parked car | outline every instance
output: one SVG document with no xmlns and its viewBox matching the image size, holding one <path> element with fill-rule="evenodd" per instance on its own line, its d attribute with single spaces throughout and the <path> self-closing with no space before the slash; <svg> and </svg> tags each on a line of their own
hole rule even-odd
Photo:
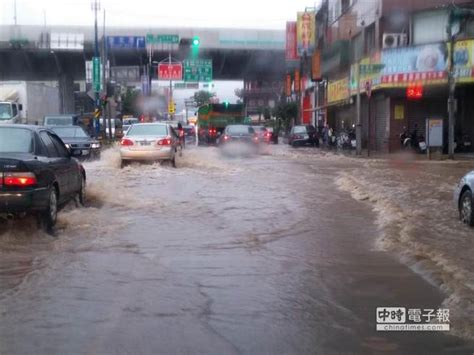
<svg viewBox="0 0 474 355">
<path fill-rule="evenodd" d="M 291 130 L 288 142 L 292 146 L 294 147 L 306 145 L 319 146 L 319 138 L 316 130 L 314 126 L 310 125 L 295 125 Z"/>
<path fill-rule="evenodd" d="M 455 205 L 458 210 L 460 220 L 464 223 L 470 226 L 474 226 L 474 207 L 473 200 L 474 178 L 474 171 L 471 171 L 462 178 L 456 187 L 454 193 L 454 201 Z"/>
<path fill-rule="evenodd" d="M 99 159 L 101 150 L 100 149 L 101 145 L 99 141 L 87 135 L 87 134 L 83 128 L 79 126 L 56 126 L 51 128 L 62 140 L 67 148 L 74 149 L 80 149 L 82 152 L 82 157 L 86 159 Z"/>
<path fill-rule="evenodd" d="M 68 202 L 76 197 L 82 205 L 85 200 L 86 174 L 84 168 L 78 160 L 72 157 L 82 155 L 82 150 L 69 150 L 54 132 L 44 127 L 23 125 L 1 125 L 0 130 L 0 215 L 7 218 L 11 218 L 29 213 L 36 214 L 46 229 L 50 230 L 56 224 L 58 210 Z"/>
<path fill-rule="evenodd" d="M 44 117 L 43 121 L 43 125 L 46 126 L 67 126 L 78 125 L 80 121 L 80 119 L 78 115 L 74 114 L 64 114 L 60 115 L 48 115 Z"/>
<path fill-rule="evenodd" d="M 221 149 L 224 154 L 229 155 L 250 155 L 254 154 L 258 152 L 259 142 L 259 138 L 253 127 L 246 125 L 227 125 L 218 140 L 218 145 Z"/>
<path fill-rule="evenodd" d="M 120 151 L 122 168 L 132 161 L 170 161 L 173 167 L 176 167 L 176 155 L 181 153 L 181 147 L 178 135 L 171 125 L 164 123 L 140 123 L 132 125 L 123 138 L 122 137 Z"/>
</svg>

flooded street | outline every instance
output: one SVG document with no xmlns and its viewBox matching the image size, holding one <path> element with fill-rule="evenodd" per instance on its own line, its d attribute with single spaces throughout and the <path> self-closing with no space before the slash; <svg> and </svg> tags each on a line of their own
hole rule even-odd
<svg viewBox="0 0 474 355">
<path fill-rule="evenodd" d="M 186 149 L 177 169 L 158 165 L 132 165 L 121 170 L 118 151 L 112 148 L 103 153 L 101 161 L 86 163 L 89 202 L 86 208 L 67 207 L 60 215 L 54 237 L 38 231 L 33 220 L 28 218 L 0 225 L 0 354 L 371 354 L 473 354 L 474 344 L 468 340 L 472 335 L 473 293 L 472 230 L 458 223 L 452 201 L 452 187 L 471 164 L 465 163 L 434 163 L 400 160 L 361 160 L 321 153 L 312 149 L 293 150 L 285 146 L 275 146 L 273 154 L 249 159 L 223 159 L 214 148 Z M 375 332 L 376 308 L 393 306 L 416 308 L 451 308 L 451 332 Z"/>
</svg>

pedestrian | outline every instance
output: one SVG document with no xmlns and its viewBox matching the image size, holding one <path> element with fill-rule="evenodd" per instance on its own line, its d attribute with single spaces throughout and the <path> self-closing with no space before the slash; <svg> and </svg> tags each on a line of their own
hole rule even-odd
<svg viewBox="0 0 474 355">
<path fill-rule="evenodd" d="M 185 148 L 185 144 L 184 129 L 181 123 L 182 122 L 178 122 L 178 128 L 177 126 L 179 139 L 181 145 L 183 149 Z"/>
</svg>

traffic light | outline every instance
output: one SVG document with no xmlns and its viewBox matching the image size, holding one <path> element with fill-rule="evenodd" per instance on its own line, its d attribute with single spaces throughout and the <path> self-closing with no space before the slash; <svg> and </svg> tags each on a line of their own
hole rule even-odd
<svg viewBox="0 0 474 355">
<path fill-rule="evenodd" d="M 194 36 L 192 40 L 192 47 L 196 47 L 195 48 L 200 46 L 200 37 L 198 36 Z"/>
<path fill-rule="evenodd" d="M 227 100 L 223 102 L 224 108 L 227 109 L 228 109 L 229 105 L 229 103 Z"/>
</svg>

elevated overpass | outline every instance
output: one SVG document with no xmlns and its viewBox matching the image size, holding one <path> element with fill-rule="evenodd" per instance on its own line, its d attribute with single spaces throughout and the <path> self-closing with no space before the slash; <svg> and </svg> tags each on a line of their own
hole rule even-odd
<svg viewBox="0 0 474 355">
<path fill-rule="evenodd" d="M 56 80 L 61 76 L 66 76 L 68 80 L 85 80 L 85 61 L 91 59 L 94 51 L 94 35 L 93 26 L 23 26 L 5 25 L 0 27 L 0 80 Z M 144 37 L 148 34 L 173 34 L 183 38 L 199 36 L 201 40 L 199 58 L 213 58 L 213 72 L 215 80 L 239 79 L 262 80 L 281 79 L 285 71 L 284 49 L 285 41 L 285 31 L 273 30 L 230 29 L 180 28 L 148 28 L 107 27 L 105 36 L 120 36 L 125 37 L 140 36 Z M 145 65 L 149 61 L 147 48 L 136 48 L 122 49 L 110 48 L 107 53 L 112 66 Z M 82 34 L 84 39 L 81 49 L 52 49 L 51 39 L 56 34 Z M 158 45 L 153 52 L 153 60 L 158 61 L 167 57 L 170 48 L 166 45 Z M 180 60 L 184 59 L 178 45 L 171 45 L 172 56 Z M 101 29 L 98 37 L 102 37 Z"/>
</svg>

